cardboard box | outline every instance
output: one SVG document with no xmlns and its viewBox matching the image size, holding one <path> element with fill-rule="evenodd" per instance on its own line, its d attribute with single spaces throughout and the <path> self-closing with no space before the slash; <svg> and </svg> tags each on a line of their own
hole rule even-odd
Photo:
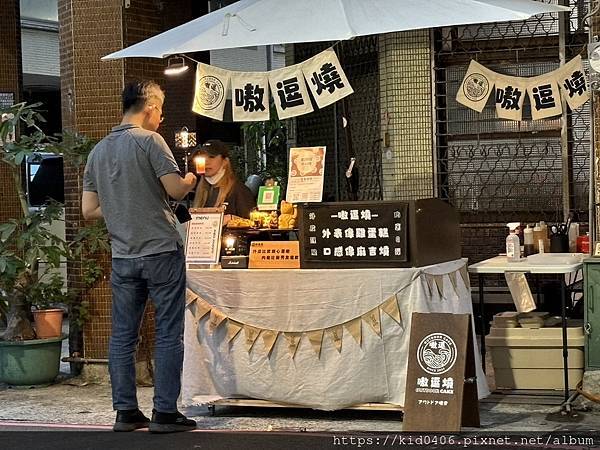
<svg viewBox="0 0 600 450">
<path fill-rule="evenodd" d="M 502 328 L 492 327 L 489 334 L 485 339 L 487 348 L 491 351 L 497 389 L 551 389 L 562 390 L 564 386 L 562 344 L 562 331 L 561 327 L 543 328 Z M 569 388 L 573 390 L 583 377 L 584 365 L 584 336 L 583 327 L 567 327 L 569 378 Z"/>
</svg>

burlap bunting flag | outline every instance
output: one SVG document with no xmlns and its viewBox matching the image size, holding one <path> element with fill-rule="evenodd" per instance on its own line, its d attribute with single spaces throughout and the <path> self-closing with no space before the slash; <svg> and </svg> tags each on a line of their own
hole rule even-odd
<svg viewBox="0 0 600 450">
<path fill-rule="evenodd" d="M 245 341 L 244 346 L 249 354 L 259 335 L 261 330 L 257 328 L 247 325 L 243 326 L 245 337 Z"/>
<path fill-rule="evenodd" d="M 333 342 L 339 354 L 340 353 L 341 353 L 342 348 L 343 336 L 343 328 L 342 324 L 337 326 L 331 327 L 326 330 L 329 336 Z"/>
<path fill-rule="evenodd" d="M 427 275 L 425 272 L 420 272 L 420 277 L 423 282 L 424 280 L 425 289 L 427 290 L 427 294 L 429 298 L 431 298 L 433 294 Z"/>
<path fill-rule="evenodd" d="M 457 296 L 459 295 L 458 290 L 458 281 L 457 277 L 460 276 L 459 273 L 459 272 L 458 270 L 449 274 L 448 275 L 448 276 L 455 292 Z"/>
<path fill-rule="evenodd" d="M 199 298 L 198 297 L 194 304 L 194 316 L 196 321 L 198 321 L 212 310 L 212 307 L 205 301 Z"/>
<path fill-rule="evenodd" d="M 444 290 L 444 284 L 443 275 L 434 275 L 433 278 L 435 283 L 437 287 L 438 292 L 440 295 L 440 300 L 444 300 L 445 299 Z"/>
<path fill-rule="evenodd" d="M 320 329 L 322 330 L 318 330 L 307 332 L 307 335 L 310 343 L 318 358 L 320 358 L 320 353 L 321 353 L 324 330 Z"/>
<path fill-rule="evenodd" d="M 284 332 L 259 328 L 244 324 L 229 318 L 223 313 L 189 290 L 186 293 L 186 300 L 193 309 L 194 318 L 198 321 L 209 313 L 208 330 L 211 335 L 226 319 L 226 330 L 227 342 L 232 344 L 235 338 L 244 330 L 244 343 L 246 350 L 250 353 L 258 337 L 262 336 L 265 353 L 269 358 L 280 333 L 284 334 L 289 355 L 294 358 L 303 335 L 306 334 L 311 345 L 317 356 L 320 357 L 325 331 L 331 339 L 337 351 L 341 353 L 342 348 L 344 328 L 349 332 L 359 346 L 362 347 L 362 321 L 366 321 L 376 335 L 382 337 L 381 311 L 385 312 L 397 323 L 402 326 L 402 316 L 396 295 L 392 295 L 382 304 L 359 317 L 339 325 L 323 329 L 304 332 Z M 434 291 L 438 291 L 440 301 L 444 299 L 444 276 L 447 275 L 457 296 L 459 277 L 466 287 L 469 288 L 469 278 L 467 265 L 463 265 L 460 269 L 447 274 L 435 275 L 420 271 L 413 278 L 413 282 L 422 276 L 431 298 Z"/>
<path fill-rule="evenodd" d="M 362 319 L 367 322 L 374 332 L 381 338 L 381 325 L 379 307 L 377 307 L 362 316 Z"/>
<path fill-rule="evenodd" d="M 287 343 L 288 351 L 292 359 L 294 358 L 299 345 L 302 333 L 292 332 L 283 332 L 285 339 L 286 337 Z"/>
<path fill-rule="evenodd" d="M 433 297 L 434 292 L 436 292 L 441 299 L 441 294 L 438 287 L 433 274 L 425 273 L 425 277 L 430 291 L 430 295 L 432 299 Z"/>
<path fill-rule="evenodd" d="M 188 306 L 198 299 L 198 295 L 196 295 L 193 291 L 188 288 L 187 290 L 186 288 L 186 306 Z"/>
<path fill-rule="evenodd" d="M 263 341 L 264 347 L 267 357 L 270 357 L 272 351 L 279 334 L 277 331 L 269 330 L 263 330 L 261 334 Z"/>
<path fill-rule="evenodd" d="M 401 316 L 397 300 L 396 295 L 392 295 L 382 306 L 382 310 L 398 323 L 401 326 Z"/>
<path fill-rule="evenodd" d="M 227 324 L 227 342 L 232 343 L 233 339 L 238 335 L 243 326 L 241 323 L 228 319 Z"/>
<path fill-rule="evenodd" d="M 467 265 L 466 264 L 460 268 L 459 272 L 465 286 L 468 290 L 470 287 L 469 275 L 468 272 Z"/>
<path fill-rule="evenodd" d="M 344 326 L 346 329 L 352 336 L 360 347 L 362 346 L 362 332 L 361 319 L 360 317 L 345 323 Z"/>
<path fill-rule="evenodd" d="M 209 332 L 211 333 L 215 331 L 227 317 L 221 312 L 213 308 L 213 309 L 210 310 L 209 327 Z"/>
</svg>

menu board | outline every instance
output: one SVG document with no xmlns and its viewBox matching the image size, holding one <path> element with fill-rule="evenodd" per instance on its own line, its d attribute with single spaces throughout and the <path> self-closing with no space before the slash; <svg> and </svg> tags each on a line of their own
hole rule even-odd
<svg viewBox="0 0 600 450">
<path fill-rule="evenodd" d="M 393 201 L 395 202 L 351 202 L 304 204 L 300 206 L 300 234 L 302 267 L 311 268 L 332 267 L 392 267 L 408 262 L 407 245 L 407 224 L 408 202 Z"/>
<path fill-rule="evenodd" d="M 187 222 L 186 259 L 186 264 L 215 264 L 219 262 L 224 208 L 198 208 L 190 210 L 191 220 Z"/>
<path fill-rule="evenodd" d="M 0 108 L 8 108 L 14 105 L 15 101 L 13 92 L 0 92 Z"/>
</svg>

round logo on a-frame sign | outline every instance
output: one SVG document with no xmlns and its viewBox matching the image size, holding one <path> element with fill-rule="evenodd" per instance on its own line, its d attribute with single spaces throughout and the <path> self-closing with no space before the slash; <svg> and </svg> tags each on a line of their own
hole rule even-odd
<svg viewBox="0 0 600 450">
<path fill-rule="evenodd" d="M 432 333 L 424 338 L 420 343 L 417 350 L 417 359 L 422 369 L 426 372 L 432 375 L 439 375 L 448 372 L 455 364 L 457 357 L 457 347 L 453 339 L 444 333 Z"/>
</svg>

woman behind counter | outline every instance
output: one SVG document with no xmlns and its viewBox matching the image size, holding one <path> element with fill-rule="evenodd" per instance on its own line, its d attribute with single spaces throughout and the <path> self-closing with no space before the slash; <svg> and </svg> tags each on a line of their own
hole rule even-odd
<svg viewBox="0 0 600 450">
<path fill-rule="evenodd" d="M 227 203 L 225 218 L 226 224 L 234 216 L 249 218 L 251 212 L 256 206 L 255 198 L 249 189 L 236 178 L 230 163 L 228 146 L 220 140 L 209 140 L 200 147 L 194 156 L 205 156 L 205 173 L 198 185 L 193 204 L 193 208 L 210 207 L 217 207 Z"/>
</svg>

